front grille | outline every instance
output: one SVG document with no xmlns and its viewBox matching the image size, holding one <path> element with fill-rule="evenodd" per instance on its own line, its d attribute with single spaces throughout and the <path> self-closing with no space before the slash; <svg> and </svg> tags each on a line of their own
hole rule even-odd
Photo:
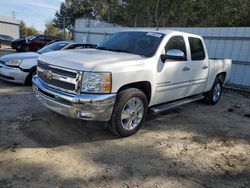
<svg viewBox="0 0 250 188">
<path fill-rule="evenodd" d="M 65 91 L 72 93 L 74 93 L 78 90 L 80 77 L 80 73 L 74 70 L 68 69 L 63 68 L 54 66 L 40 61 L 38 61 L 37 69 L 38 77 L 46 84 L 50 87 Z"/>
<path fill-rule="evenodd" d="M 45 70 L 49 70 L 53 72 L 54 73 L 59 74 L 63 76 L 67 76 L 69 77 L 76 78 L 77 74 L 76 72 L 71 72 L 63 70 L 59 68 L 51 67 L 47 64 L 39 62 L 38 61 L 38 66 L 43 69 Z"/>
</svg>

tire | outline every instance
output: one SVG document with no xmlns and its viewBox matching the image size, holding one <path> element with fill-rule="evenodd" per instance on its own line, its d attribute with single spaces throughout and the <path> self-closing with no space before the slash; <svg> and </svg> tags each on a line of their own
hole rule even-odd
<svg viewBox="0 0 250 188">
<path fill-rule="evenodd" d="M 126 137 L 135 134 L 141 127 L 142 126 L 146 116 L 148 103 L 147 99 L 145 95 L 141 90 L 134 88 L 129 88 L 118 93 L 116 102 L 111 119 L 108 126 L 109 130 L 115 135 L 119 137 Z"/>
<path fill-rule="evenodd" d="M 206 103 L 210 105 L 214 105 L 217 104 L 221 96 L 222 92 L 222 80 L 220 76 L 217 76 L 211 90 L 209 92 L 205 93 L 204 94 L 205 99 L 204 97 L 205 104 Z"/>
<path fill-rule="evenodd" d="M 25 85 L 30 85 L 28 86 L 32 85 L 32 79 L 33 77 L 36 73 L 36 67 L 32 67 L 34 68 L 31 68 L 31 70 L 29 74 L 26 78 L 25 83 Z"/>
<path fill-rule="evenodd" d="M 22 50 L 22 45 L 20 44 L 16 46 L 15 49 L 17 52 L 21 52 Z"/>
</svg>

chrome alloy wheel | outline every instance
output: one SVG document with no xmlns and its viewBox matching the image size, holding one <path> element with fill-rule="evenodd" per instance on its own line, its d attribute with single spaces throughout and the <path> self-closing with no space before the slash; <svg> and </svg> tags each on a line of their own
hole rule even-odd
<svg viewBox="0 0 250 188">
<path fill-rule="evenodd" d="M 122 112 L 121 117 L 121 121 L 122 127 L 126 130 L 132 130 L 136 128 L 140 123 L 144 115 L 144 107 L 143 103 L 141 99 L 137 97 L 132 97 L 134 98 L 130 99 L 123 109 Z"/>
<path fill-rule="evenodd" d="M 221 93 L 222 90 L 221 85 L 220 83 L 217 83 L 214 89 L 213 94 L 213 101 L 216 102 L 219 100 Z"/>
</svg>

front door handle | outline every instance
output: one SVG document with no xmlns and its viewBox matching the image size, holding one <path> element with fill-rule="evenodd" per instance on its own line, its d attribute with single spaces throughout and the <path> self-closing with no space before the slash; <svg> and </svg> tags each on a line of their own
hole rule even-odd
<svg viewBox="0 0 250 188">
<path fill-rule="evenodd" d="M 202 68 L 203 69 L 207 69 L 209 67 L 207 65 L 203 65 Z"/>
<path fill-rule="evenodd" d="M 181 70 L 184 71 L 189 71 L 190 69 L 190 68 L 186 66 Z"/>
</svg>

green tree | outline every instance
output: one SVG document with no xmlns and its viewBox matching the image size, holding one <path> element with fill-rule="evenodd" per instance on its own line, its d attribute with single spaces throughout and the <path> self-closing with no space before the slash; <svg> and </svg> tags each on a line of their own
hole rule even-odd
<svg viewBox="0 0 250 188">
<path fill-rule="evenodd" d="M 66 24 L 66 28 L 73 32 L 74 29 L 75 18 L 95 18 L 123 26 L 138 27 L 203 27 L 226 26 L 250 26 L 250 0 L 220 0 L 222 1 L 214 0 L 66 0 L 65 3 L 62 3 L 60 9 L 56 14 L 54 21 L 57 27 L 61 29 L 63 28 L 63 18 L 65 18 Z"/>
<path fill-rule="evenodd" d="M 56 12 L 55 17 L 53 21 L 54 22 L 56 27 L 62 30 L 65 22 L 65 28 L 72 32 L 74 31 L 75 25 L 75 19 L 83 17 L 88 18 L 94 17 L 93 12 L 93 8 L 88 0 L 65 0 L 65 2 L 61 3 L 60 8 L 60 10 Z"/>
<path fill-rule="evenodd" d="M 20 37 L 26 37 L 27 35 L 27 27 L 24 21 L 22 19 L 20 22 Z"/>
<path fill-rule="evenodd" d="M 46 23 L 45 28 L 44 34 L 46 35 L 55 36 L 60 38 L 64 38 L 64 36 L 63 31 L 58 28 L 54 25 L 53 21 L 50 21 Z"/>
<path fill-rule="evenodd" d="M 37 35 L 40 33 L 32 26 L 33 27 L 28 27 L 22 19 L 20 22 L 20 37 L 25 37 L 33 35 Z"/>
</svg>

